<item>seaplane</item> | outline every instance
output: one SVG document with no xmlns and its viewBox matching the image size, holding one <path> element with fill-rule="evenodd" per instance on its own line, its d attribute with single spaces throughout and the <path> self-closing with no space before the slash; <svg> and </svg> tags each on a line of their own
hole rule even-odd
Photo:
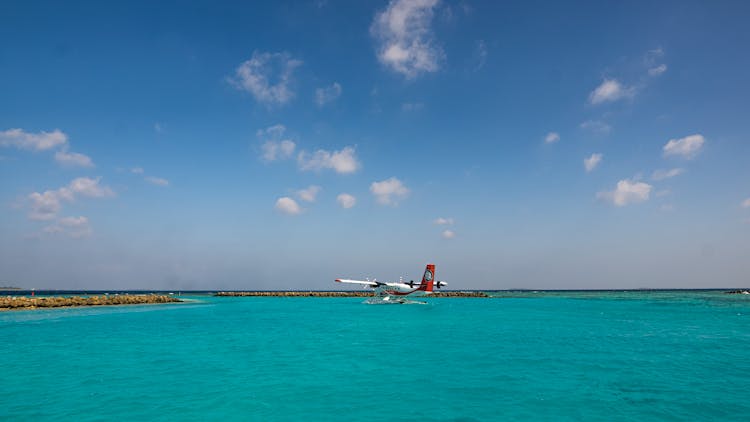
<svg viewBox="0 0 750 422">
<path fill-rule="evenodd" d="M 409 303 L 422 304 L 426 302 L 408 300 L 407 297 L 414 297 L 425 296 L 433 293 L 434 288 L 439 289 L 449 283 L 442 281 L 435 281 L 435 264 L 428 264 L 424 273 L 420 284 L 416 285 L 412 279 L 408 283 L 401 280 L 398 282 L 380 282 L 375 279 L 369 280 L 335 279 L 335 282 L 361 285 L 367 287 L 374 289 L 374 296 L 366 301 L 366 303 L 375 304 L 405 304 Z"/>
</svg>

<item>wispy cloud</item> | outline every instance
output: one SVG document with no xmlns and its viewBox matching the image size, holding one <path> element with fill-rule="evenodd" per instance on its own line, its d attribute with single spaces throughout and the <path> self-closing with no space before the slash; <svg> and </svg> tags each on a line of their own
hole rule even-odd
<svg viewBox="0 0 750 422">
<path fill-rule="evenodd" d="M 644 58 L 645 65 L 648 69 L 649 76 L 654 77 L 659 76 L 666 72 L 668 67 L 665 63 L 660 63 L 664 56 L 664 52 L 662 48 L 656 48 L 658 49 L 649 50 L 646 54 Z"/>
<path fill-rule="evenodd" d="M 453 239 L 456 235 L 454 231 L 449 229 L 445 229 L 441 234 L 442 238 L 447 239 Z"/>
<path fill-rule="evenodd" d="M 705 142 L 705 138 L 699 134 L 695 134 L 682 138 L 669 140 L 663 147 L 664 156 L 679 156 L 686 159 L 692 159 L 700 152 Z"/>
<path fill-rule="evenodd" d="M 750 198 L 746 198 L 741 204 L 742 207 L 745 208 L 750 208 Z"/>
<path fill-rule="evenodd" d="M 448 218 L 439 217 L 432 221 L 436 225 L 451 225 L 454 223 L 454 219 L 449 217 L 450 218 Z"/>
<path fill-rule="evenodd" d="M 323 106 L 334 101 L 341 95 L 342 91 L 342 87 L 338 82 L 334 82 L 333 84 L 327 87 L 319 88 L 315 89 L 315 101 L 318 106 Z"/>
<path fill-rule="evenodd" d="M 349 209 L 355 206 L 356 204 L 356 198 L 353 196 L 347 193 L 342 193 L 337 196 L 337 202 L 341 207 L 345 209 Z"/>
<path fill-rule="evenodd" d="M 649 69 L 648 72 L 650 76 L 658 76 L 666 72 L 668 68 L 666 64 L 661 64 L 657 66 Z"/>
<path fill-rule="evenodd" d="M 559 133 L 555 132 L 549 132 L 545 137 L 544 139 L 545 143 L 549 144 L 558 142 L 560 140 L 560 136 Z"/>
<path fill-rule="evenodd" d="M 603 158 L 603 154 L 599 153 L 594 153 L 588 157 L 583 160 L 584 166 L 587 173 L 592 171 L 599 165 Z"/>
<path fill-rule="evenodd" d="M 272 53 L 255 51 L 249 60 L 242 63 L 235 71 L 235 75 L 227 80 L 238 89 L 249 93 L 260 103 L 267 105 L 282 105 L 288 103 L 295 95 L 291 88 L 292 76 L 295 69 L 302 65 L 302 61 L 292 58 L 290 54 L 286 52 Z"/>
<path fill-rule="evenodd" d="M 485 65 L 488 55 L 488 51 L 485 40 L 477 40 L 475 43 L 474 52 L 473 50 L 474 71 L 478 71 Z"/>
<path fill-rule="evenodd" d="M 73 152 L 69 152 L 65 150 L 55 152 L 55 160 L 59 163 L 65 166 L 91 167 L 95 167 L 94 166 L 93 162 L 89 156 L 82 154 Z"/>
<path fill-rule="evenodd" d="M 382 205 L 397 205 L 399 200 L 401 200 L 407 197 L 410 191 L 400 180 L 395 177 L 390 178 L 379 182 L 373 182 L 370 187 L 370 191 L 375 197 L 377 202 Z"/>
<path fill-rule="evenodd" d="M 158 186 L 165 187 L 169 186 L 170 182 L 166 179 L 152 176 L 148 176 L 144 178 L 144 180 L 151 184 Z"/>
<path fill-rule="evenodd" d="M 152 176 L 150 175 L 146 176 L 144 168 L 138 167 L 134 167 L 130 169 L 131 173 L 138 175 L 143 176 L 143 180 L 150 184 L 157 186 L 164 187 L 168 187 L 170 184 L 169 180 L 159 177 Z"/>
<path fill-rule="evenodd" d="M 43 228 L 43 232 L 46 234 L 62 234 L 74 238 L 81 238 L 90 236 L 92 232 L 88 218 L 83 216 L 77 217 L 66 217 L 58 219 L 55 224 L 50 225 Z"/>
<path fill-rule="evenodd" d="M 579 125 L 580 129 L 589 130 L 596 133 L 603 134 L 608 134 L 611 130 L 611 126 L 608 124 L 600 120 L 588 120 L 583 122 Z"/>
<path fill-rule="evenodd" d="M 318 193 L 323 189 L 319 186 L 315 185 L 311 185 L 304 189 L 298 190 L 296 193 L 299 199 L 308 202 L 315 202 Z"/>
<path fill-rule="evenodd" d="M 406 102 L 401 105 L 401 110 L 405 112 L 413 112 L 420 111 L 424 108 L 424 104 L 420 102 Z"/>
<path fill-rule="evenodd" d="M 378 60 L 387 67 L 411 79 L 425 72 L 433 72 L 437 71 L 444 56 L 443 50 L 434 40 L 432 25 L 433 16 L 438 0 L 392 0 L 382 12 L 377 13 L 371 26 L 370 32 L 377 42 L 376 52 Z"/>
<path fill-rule="evenodd" d="M 620 207 L 632 204 L 644 202 L 648 200 L 653 187 L 646 183 L 628 179 L 618 181 L 616 188 L 612 191 L 606 191 L 597 193 L 597 198 L 613 203 L 616 206 Z"/>
<path fill-rule="evenodd" d="M 656 170 L 651 174 L 651 179 L 655 181 L 659 181 L 675 177 L 684 173 L 686 171 L 681 168 L 675 168 L 667 170 L 662 169 Z"/>
</svg>

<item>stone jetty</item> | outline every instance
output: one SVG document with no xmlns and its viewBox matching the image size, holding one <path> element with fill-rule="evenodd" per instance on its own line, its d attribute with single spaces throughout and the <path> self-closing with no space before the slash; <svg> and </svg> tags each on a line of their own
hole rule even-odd
<svg viewBox="0 0 750 422">
<path fill-rule="evenodd" d="M 436 297 L 441 298 L 446 297 L 455 298 L 487 298 L 491 297 L 484 292 L 478 291 L 440 291 L 438 292 L 434 292 L 428 297 Z"/>
<path fill-rule="evenodd" d="M 730 291 L 724 292 L 727 294 L 743 294 L 748 295 L 750 294 L 750 290 L 732 290 L 734 291 Z"/>
<path fill-rule="evenodd" d="M 89 306 L 131 305 L 140 304 L 158 304 L 178 302 L 182 302 L 182 300 L 166 295 L 157 295 L 153 294 L 145 295 L 137 295 L 123 294 L 121 295 L 104 295 L 83 297 L 79 296 L 66 297 L 60 296 L 42 297 L 12 296 L 0 297 L 0 310 L 19 309 L 49 308 L 66 307 Z"/>
<path fill-rule="evenodd" d="M 217 292 L 213 296 L 228 297 L 372 297 L 374 293 L 365 291 L 232 291 L 230 292 Z M 426 297 L 451 297 L 449 298 L 461 297 L 484 298 L 489 297 L 486 293 L 475 291 L 443 291 L 436 292 Z"/>
</svg>

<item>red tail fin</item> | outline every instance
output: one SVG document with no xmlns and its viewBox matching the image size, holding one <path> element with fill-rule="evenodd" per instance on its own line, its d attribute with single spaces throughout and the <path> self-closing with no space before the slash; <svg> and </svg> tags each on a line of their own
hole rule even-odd
<svg viewBox="0 0 750 422">
<path fill-rule="evenodd" d="M 426 267 L 420 286 L 420 290 L 428 292 L 433 292 L 433 285 L 435 277 L 435 264 L 428 264 Z"/>
</svg>

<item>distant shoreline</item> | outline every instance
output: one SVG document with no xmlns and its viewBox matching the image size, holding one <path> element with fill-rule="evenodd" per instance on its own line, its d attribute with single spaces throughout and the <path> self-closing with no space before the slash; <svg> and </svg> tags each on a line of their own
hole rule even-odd
<svg viewBox="0 0 750 422">
<path fill-rule="evenodd" d="M 223 291 L 213 294 L 217 297 L 372 297 L 374 293 L 366 291 Z M 459 297 L 486 298 L 491 297 L 482 291 L 445 291 L 443 292 L 435 292 L 423 297 Z"/>
<path fill-rule="evenodd" d="M 232 290 L 220 289 L 182 290 L 176 289 L 172 290 L 118 289 L 22 289 L 4 290 L 0 288 L 0 296 L 4 296 L 3 291 L 22 296 L 27 295 L 51 296 L 56 295 L 103 295 L 128 294 L 191 295 L 213 295 L 220 293 L 260 292 L 267 293 L 298 293 L 311 292 L 328 293 L 337 292 L 357 294 L 362 293 L 372 295 L 372 291 L 354 290 L 317 290 L 313 289 L 285 290 Z M 736 287 L 688 288 L 652 288 L 612 289 L 535 289 L 531 288 L 495 289 L 469 289 L 455 290 L 443 289 L 436 293 L 459 292 L 511 293 L 540 293 L 544 292 L 555 293 L 578 292 L 702 292 L 718 292 L 747 290 L 748 286 Z"/>
</svg>

